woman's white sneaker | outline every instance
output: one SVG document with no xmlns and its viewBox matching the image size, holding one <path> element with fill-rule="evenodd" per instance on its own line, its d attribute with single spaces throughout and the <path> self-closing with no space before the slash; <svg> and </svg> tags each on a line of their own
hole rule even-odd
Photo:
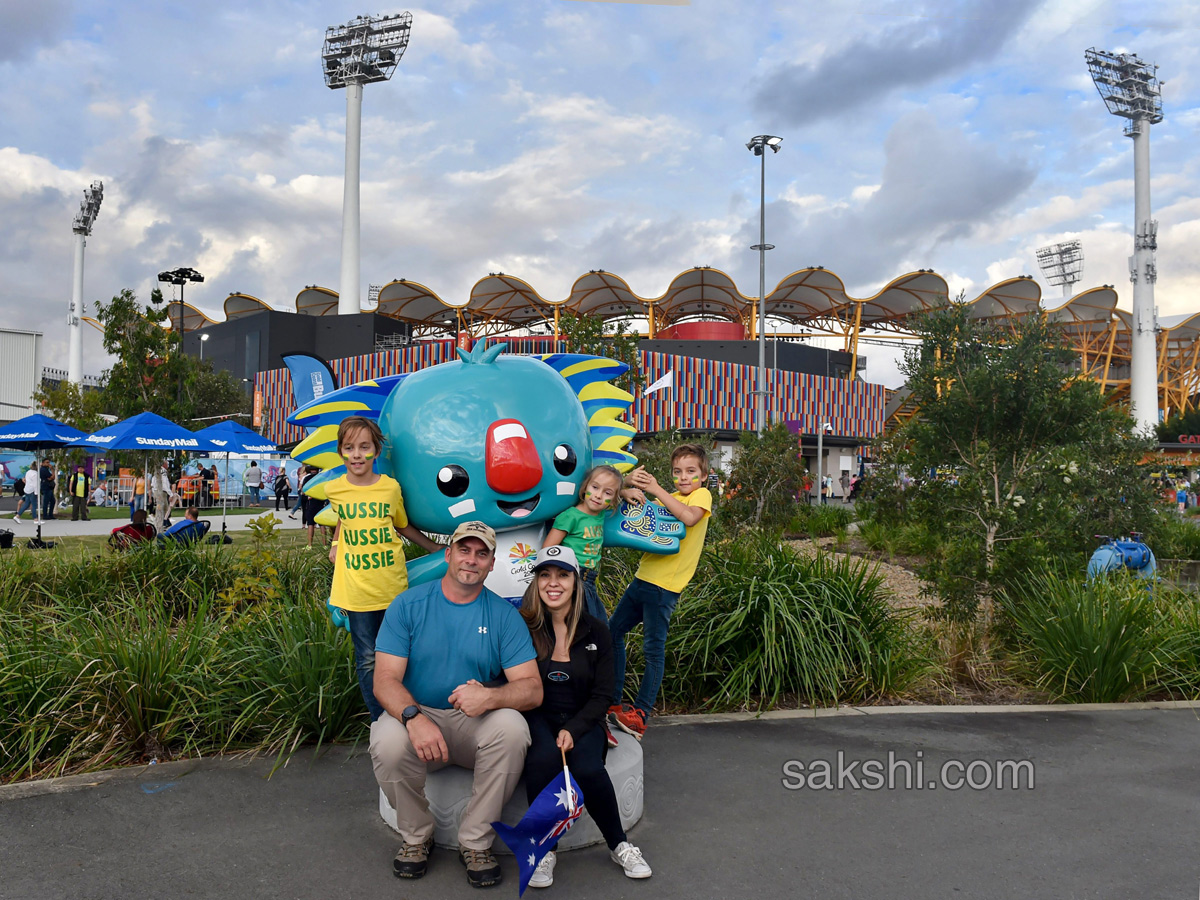
<svg viewBox="0 0 1200 900">
<path fill-rule="evenodd" d="M 639 848 L 626 841 L 621 843 L 610 852 L 610 857 L 623 868 L 625 875 L 630 878 L 637 879 L 649 878 L 652 874 L 652 870 L 644 859 Z"/>
<path fill-rule="evenodd" d="M 554 851 L 550 851 L 543 858 L 536 868 L 527 885 L 533 888 L 543 888 L 550 887 L 553 883 L 553 874 L 556 862 L 556 855 Z"/>
</svg>

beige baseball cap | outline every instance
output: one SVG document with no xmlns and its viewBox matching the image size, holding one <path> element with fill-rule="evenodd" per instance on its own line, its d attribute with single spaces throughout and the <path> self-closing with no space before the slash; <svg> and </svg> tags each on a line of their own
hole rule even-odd
<svg viewBox="0 0 1200 900">
<path fill-rule="evenodd" d="M 483 541 L 493 553 L 496 548 L 496 537 L 495 532 L 491 527 L 480 521 L 469 521 L 460 524 L 451 535 L 450 541 L 451 545 L 467 537 L 473 537 Z"/>
</svg>

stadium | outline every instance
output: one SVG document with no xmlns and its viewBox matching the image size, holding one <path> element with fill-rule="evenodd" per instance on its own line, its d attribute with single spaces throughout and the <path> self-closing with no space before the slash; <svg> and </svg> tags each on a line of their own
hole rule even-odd
<svg viewBox="0 0 1200 900">
<path fill-rule="evenodd" d="M 508 343 L 510 353 L 543 353 L 569 350 L 561 336 L 564 318 L 583 315 L 626 324 L 639 335 L 643 384 L 669 376 L 673 388 L 637 398 L 629 416 L 641 435 L 671 430 L 715 433 L 724 443 L 755 427 L 755 388 L 757 369 L 758 299 L 743 292 L 728 274 L 712 267 L 694 267 L 678 273 L 660 296 L 643 296 L 618 274 L 596 269 L 577 278 L 566 297 L 552 300 L 513 274 L 491 273 L 474 284 L 465 303 L 453 303 L 420 282 L 399 279 L 380 286 L 374 305 L 355 316 L 337 316 L 338 292 L 319 286 L 305 286 L 286 313 L 244 293 L 230 294 L 220 321 L 189 304 L 171 302 L 171 322 L 184 331 L 185 347 L 242 377 L 255 392 L 258 426 L 269 439 L 287 444 L 300 439 L 300 432 L 285 421 L 292 408 L 291 380 L 280 358 L 291 351 L 313 352 L 329 361 L 340 385 L 388 374 L 411 371 L 451 359 L 456 348 L 482 340 Z M 818 426 L 824 422 L 833 454 L 829 469 L 853 469 L 873 438 L 915 413 L 904 389 L 894 390 L 870 382 L 869 348 L 911 341 L 914 316 L 951 300 L 947 279 L 930 269 L 898 275 L 870 297 L 852 297 L 840 275 L 818 266 L 794 270 L 765 296 L 766 378 L 767 409 L 770 419 L 785 421 L 800 435 L 804 454 L 812 456 Z M 1003 322 L 1039 314 L 1062 327 L 1075 355 L 1077 373 L 1096 382 L 1113 403 L 1129 402 L 1132 313 L 1118 308 L 1118 293 L 1111 284 L 1088 288 L 1065 298 L 1046 298 L 1038 281 L 1025 275 L 998 282 L 964 304 L 973 318 Z M 1200 344 L 1199 314 L 1161 321 L 1157 337 L 1158 400 L 1160 416 L 1188 409 L 1196 392 Z"/>
</svg>

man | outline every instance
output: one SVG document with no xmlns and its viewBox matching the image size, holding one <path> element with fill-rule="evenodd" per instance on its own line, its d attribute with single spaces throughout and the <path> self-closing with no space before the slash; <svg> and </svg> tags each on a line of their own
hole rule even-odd
<svg viewBox="0 0 1200 900">
<path fill-rule="evenodd" d="M 205 530 L 196 528 L 199 521 L 199 509 L 195 506 L 189 506 L 186 510 L 184 518 L 173 524 L 160 534 L 163 538 L 172 537 L 183 543 L 189 543 L 200 540 L 205 535 Z"/>
<path fill-rule="evenodd" d="M 30 463 L 30 467 L 24 478 L 24 492 L 14 520 L 21 521 L 21 514 L 28 508 L 32 518 L 37 518 L 37 508 L 40 478 L 36 459 Z"/>
<path fill-rule="evenodd" d="M 387 610 L 376 643 L 374 694 L 386 711 L 371 727 L 370 750 L 378 783 L 396 811 L 398 827 L 404 841 L 392 865 L 396 877 L 419 878 L 426 872 L 435 824 L 423 791 L 427 774 L 450 763 L 474 770 L 473 792 L 459 827 L 459 854 L 472 887 L 485 887 L 501 883 L 501 869 L 490 849 L 496 834 L 492 827 L 520 777 L 530 737 L 522 712 L 542 703 L 542 688 L 533 645 L 525 622 L 513 606 L 482 585 L 495 563 L 496 533 L 483 522 L 465 522 L 457 527 L 445 552 L 448 569 L 443 579 L 415 587 L 399 595 Z M 504 683 L 489 687 L 504 674 Z"/>
<path fill-rule="evenodd" d="M 87 508 L 91 485 L 91 478 L 86 474 L 84 465 L 77 465 L 74 473 L 69 480 L 68 489 L 72 504 L 72 521 L 78 521 L 81 517 L 85 521 L 89 520 Z"/>
<path fill-rule="evenodd" d="M 162 533 L 165 523 L 169 519 L 171 503 L 171 484 L 168 467 L 168 463 L 164 461 L 156 474 L 151 479 L 151 490 L 155 505 L 155 519 L 154 524 L 157 532 Z"/>
<path fill-rule="evenodd" d="M 56 518 L 54 514 L 54 494 L 55 478 L 53 469 L 49 458 L 43 458 L 39 476 L 40 492 L 42 507 L 42 516 L 43 520 Z"/>
</svg>

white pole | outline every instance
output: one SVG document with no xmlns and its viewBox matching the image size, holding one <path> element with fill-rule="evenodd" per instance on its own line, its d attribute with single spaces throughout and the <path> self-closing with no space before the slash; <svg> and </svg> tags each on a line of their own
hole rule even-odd
<svg viewBox="0 0 1200 900">
<path fill-rule="evenodd" d="M 360 251 L 360 179 L 361 119 L 363 84 L 351 83 L 345 87 L 347 102 L 345 164 L 341 266 L 338 307 L 338 315 L 356 314 L 360 312 L 359 295 Z"/>
<path fill-rule="evenodd" d="M 1154 285 L 1156 279 L 1155 252 L 1156 240 L 1151 221 L 1149 139 L 1150 122 L 1146 119 L 1132 120 L 1135 174 L 1135 251 L 1130 260 L 1130 277 L 1133 284 L 1133 332 L 1131 340 L 1131 411 L 1139 431 L 1152 430 L 1158 423 L 1158 390 Z"/>
<path fill-rule="evenodd" d="M 816 494 L 819 504 L 820 500 L 820 493 L 823 483 L 823 445 L 824 423 L 819 418 L 818 422 L 817 465 Z"/>
<path fill-rule="evenodd" d="M 759 303 L 757 327 L 758 333 L 758 357 L 756 419 L 756 433 L 761 436 L 765 427 L 765 323 L 765 254 L 766 250 L 765 233 L 765 163 L 768 147 L 765 142 L 761 148 L 760 185 Z"/>
<path fill-rule="evenodd" d="M 71 304 L 68 317 L 69 335 L 68 382 L 78 385 L 82 383 L 82 328 L 81 316 L 83 312 L 83 288 L 85 235 L 77 232 L 74 236 L 74 266 Z"/>
</svg>

